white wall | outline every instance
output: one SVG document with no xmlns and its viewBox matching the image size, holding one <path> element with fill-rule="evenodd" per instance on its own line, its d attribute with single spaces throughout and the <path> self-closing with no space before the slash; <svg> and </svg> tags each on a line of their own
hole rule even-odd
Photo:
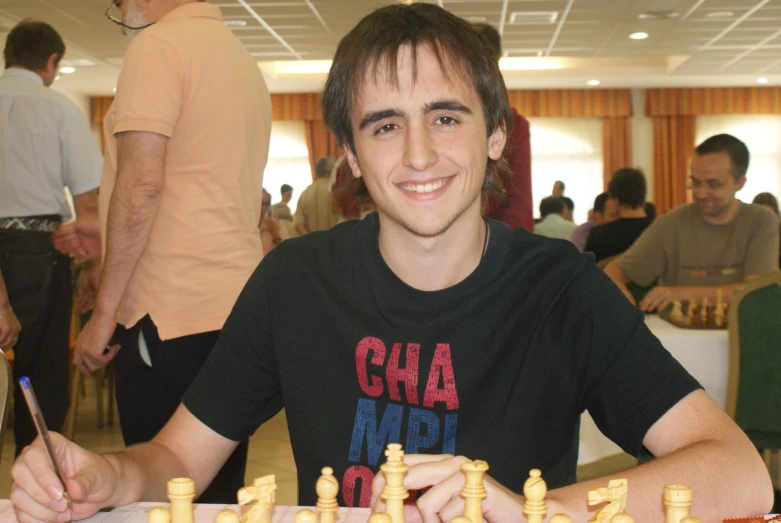
<svg viewBox="0 0 781 523">
<path fill-rule="evenodd" d="M 653 127 L 652 118 L 645 116 L 645 109 L 647 94 L 646 89 L 632 89 L 631 93 L 633 108 L 633 116 L 631 120 L 632 140 L 632 148 L 633 166 L 640 168 L 645 174 L 648 188 L 647 201 L 653 201 L 653 181 L 654 177 L 653 168 Z"/>
</svg>

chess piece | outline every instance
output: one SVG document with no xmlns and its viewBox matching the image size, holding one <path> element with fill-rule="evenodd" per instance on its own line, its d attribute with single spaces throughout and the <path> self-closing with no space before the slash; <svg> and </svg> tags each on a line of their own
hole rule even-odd
<svg viewBox="0 0 781 523">
<path fill-rule="evenodd" d="M 726 307 L 723 301 L 723 297 L 722 290 L 718 288 L 717 293 L 717 300 L 715 309 L 714 314 L 714 323 L 716 327 L 722 327 L 724 324 L 725 311 Z"/>
<path fill-rule="evenodd" d="M 681 520 L 681 523 L 701 523 L 701 521 L 699 518 L 692 516 L 687 516 Z"/>
<path fill-rule="evenodd" d="M 386 502 L 386 513 L 390 516 L 392 523 L 404 523 L 403 510 L 404 500 L 409 497 L 409 493 L 403 483 L 404 478 L 409 468 L 403 461 L 404 453 L 400 444 L 396 443 L 388 444 L 386 452 L 387 460 L 380 468 L 386 480 L 386 484 L 381 493 L 381 498 Z"/>
<path fill-rule="evenodd" d="M 223 509 L 218 512 L 214 523 L 239 523 L 239 516 L 234 510 L 228 509 Z"/>
<path fill-rule="evenodd" d="M 325 467 L 321 470 L 322 476 L 316 481 L 316 491 L 318 498 L 316 508 L 320 515 L 319 523 L 335 523 L 338 508 L 337 497 L 339 490 L 338 482 L 333 474 L 333 469 L 330 467 Z"/>
<path fill-rule="evenodd" d="M 170 523 L 171 517 L 169 510 L 165 507 L 155 507 L 150 510 L 147 514 L 147 523 Z"/>
<path fill-rule="evenodd" d="M 683 320 L 682 305 L 680 301 L 676 300 L 673 302 L 671 314 L 671 318 L 676 321 L 680 321 Z"/>
<path fill-rule="evenodd" d="M 523 488 L 523 492 L 525 499 L 523 513 L 528 517 L 528 523 L 543 523 L 543 518 L 547 511 L 546 505 L 544 500 L 547 493 L 547 486 L 545 482 L 541 477 L 541 471 L 538 469 L 532 469 L 529 474 L 529 478 L 525 482 Z"/>
<path fill-rule="evenodd" d="M 609 503 L 587 521 L 590 523 L 609 523 L 613 516 L 625 510 L 628 492 L 627 479 L 616 479 L 610 480 L 607 487 L 602 487 L 588 491 L 588 505 L 592 506 L 607 502 Z"/>
<path fill-rule="evenodd" d="M 709 302 L 706 296 L 703 300 L 702 305 L 700 311 L 700 317 L 702 325 L 708 325 L 708 322 Z"/>
<path fill-rule="evenodd" d="M 554 514 L 549 518 L 548 522 L 551 523 L 572 523 L 572 522 L 571 518 L 567 515 L 563 514 Z"/>
<path fill-rule="evenodd" d="M 457 516 L 450 520 L 450 523 L 473 523 L 473 521 L 469 518 L 465 516 Z"/>
<path fill-rule="evenodd" d="M 610 523 L 635 523 L 633 517 L 629 514 L 625 512 L 620 512 L 611 517 Z"/>
<path fill-rule="evenodd" d="M 294 519 L 294 523 L 318 523 L 317 514 L 313 510 L 309 509 L 302 509 L 295 513 Z"/>
<path fill-rule="evenodd" d="M 468 460 L 461 464 L 461 470 L 465 477 L 465 483 L 459 495 L 465 500 L 464 516 L 469 519 L 473 523 L 482 523 L 483 519 L 481 501 L 486 498 L 487 494 L 483 482 L 483 478 L 489 467 L 485 461 L 470 461 Z"/>
<path fill-rule="evenodd" d="M 194 480 L 187 478 L 175 478 L 168 481 L 167 486 L 167 492 L 171 505 L 170 513 L 172 523 L 194 523 L 193 501 L 195 496 L 195 487 Z"/>
<path fill-rule="evenodd" d="M 254 479 L 252 486 L 244 487 L 238 491 L 238 501 L 239 505 L 251 505 L 251 509 L 240 519 L 241 523 L 271 523 L 272 512 L 275 501 L 275 493 L 276 487 L 274 474 Z"/>
<path fill-rule="evenodd" d="M 681 520 L 689 516 L 689 510 L 692 504 L 693 495 L 692 490 L 689 486 L 683 485 L 666 485 L 663 491 L 663 502 L 666 509 L 665 523 L 681 523 Z"/>
<path fill-rule="evenodd" d="M 391 517 L 386 513 L 374 513 L 368 519 L 367 523 L 391 523 Z"/>
<path fill-rule="evenodd" d="M 685 322 L 690 325 L 694 322 L 695 315 L 697 308 L 697 304 L 694 299 L 690 299 L 688 303 L 687 313 Z"/>
</svg>

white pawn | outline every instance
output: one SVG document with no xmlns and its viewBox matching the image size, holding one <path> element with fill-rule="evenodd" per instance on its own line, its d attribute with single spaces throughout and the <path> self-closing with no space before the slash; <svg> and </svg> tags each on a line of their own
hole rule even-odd
<svg viewBox="0 0 781 523">
<path fill-rule="evenodd" d="M 333 469 L 330 467 L 325 467 L 321 470 L 322 476 L 317 480 L 315 489 L 318 497 L 316 508 L 320 515 L 320 519 L 319 523 L 335 523 L 336 519 L 336 513 L 338 509 L 337 496 L 339 489 L 338 482 L 333 474 Z"/>
<path fill-rule="evenodd" d="M 528 518 L 528 523 L 542 523 L 543 518 L 547 511 L 546 505 L 544 501 L 547 493 L 547 487 L 546 483 L 541 477 L 541 471 L 538 469 L 531 469 L 530 476 L 524 483 L 523 492 L 526 499 L 523 511 Z"/>
<path fill-rule="evenodd" d="M 194 523 L 194 517 L 193 502 L 195 495 L 195 487 L 194 480 L 189 478 L 175 478 L 168 481 L 167 486 L 167 491 L 168 497 L 171 503 L 171 523 Z"/>
<path fill-rule="evenodd" d="M 370 516 L 367 523 L 392 523 L 391 517 L 386 513 L 379 512 L 381 513 L 375 513 Z"/>
<path fill-rule="evenodd" d="M 572 523 L 572 522 L 571 518 L 567 515 L 563 514 L 553 514 L 549 519 L 549 523 Z"/>
<path fill-rule="evenodd" d="M 635 523 L 633 518 L 630 514 L 623 512 L 616 513 L 611 519 L 609 523 Z"/>
<path fill-rule="evenodd" d="M 170 523 L 171 518 L 169 510 L 165 507 L 157 507 L 150 509 L 147 515 L 147 523 Z"/>
<path fill-rule="evenodd" d="M 317 514 L 313 510 L 309 509 L 304 509 L 297 512 L 294 517 L 294 523 L 318 523 Z"/>
<path fill-rule="evenodd" d="M 215 519 L 215 523 L 239 523 L 239 516 L 234 510 L 228 509 L 224 509 L 219 511 Z"/>
</svg>

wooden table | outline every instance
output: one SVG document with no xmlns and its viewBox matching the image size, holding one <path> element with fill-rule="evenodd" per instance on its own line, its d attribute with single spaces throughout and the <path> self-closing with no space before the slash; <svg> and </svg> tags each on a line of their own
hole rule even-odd
<svg viewBox="0 0 781 523">
<path fill-rule="evenodd" d="M 703 330 L 683 329 L 673 325 L 658 317 L 648 315 L 645 323 L 663 345 L 703 387 L 708 394 L 723 408 L 726 404 L 728 383 L 729 357 L 729 343 L 727 330 Z M 602 434 L 587 411 L 582 415 L 578 465 L 589 463 L 624 452 L 620 448 Z"/>
</svg>

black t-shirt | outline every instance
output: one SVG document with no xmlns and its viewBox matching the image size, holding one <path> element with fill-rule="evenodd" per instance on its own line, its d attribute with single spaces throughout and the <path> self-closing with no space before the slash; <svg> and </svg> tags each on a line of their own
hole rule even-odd
<svg viewBox="0 0 781 523">
<path fill-rule="evenodd" d="M 285 407 L 299 479 L 299 503 L 310 506 L 316 502 L 315 483 L 323 466 L 332 466 L 341 485 L 340 503 L 347 506 L 368 506 L 372 478 L 383 461 L 386 443 L 401 442 L 407 453 L 451 453 L 488 461 L 492 477 L 519 493 L 530 469 L 539 467 L 551 489 L 575 482 L 580 415 L 587 408 L 601 430 L 630 454 L 638 455 L 647 430 L 671 407 L 699 386 L 647 330 L 642 313 L 630 305 L 614 284 L 568 242 L 548 239 L 489 220 L 491 231 L 487 252 L 475 271 L 460 283 L 443 291 L 425 292 L 407 286 L 385 264 L 378 247 L 379 224 L 377 214 L 282 243 L 263 260 L 241 294 L 208 361 L 183 400 L 190 413 L 220 434 L 237 442 L 249 437 L 257 427 Z"/>
<path fill-rule="evenodd" d="M 617 255 L 626 251 L 653 221 L 650 217 L 640 218 L 620 218 L 614 221 L 595 227 L 591 230 L 584 250 L 594 253 L 597 261 Z"/>
</svg>

